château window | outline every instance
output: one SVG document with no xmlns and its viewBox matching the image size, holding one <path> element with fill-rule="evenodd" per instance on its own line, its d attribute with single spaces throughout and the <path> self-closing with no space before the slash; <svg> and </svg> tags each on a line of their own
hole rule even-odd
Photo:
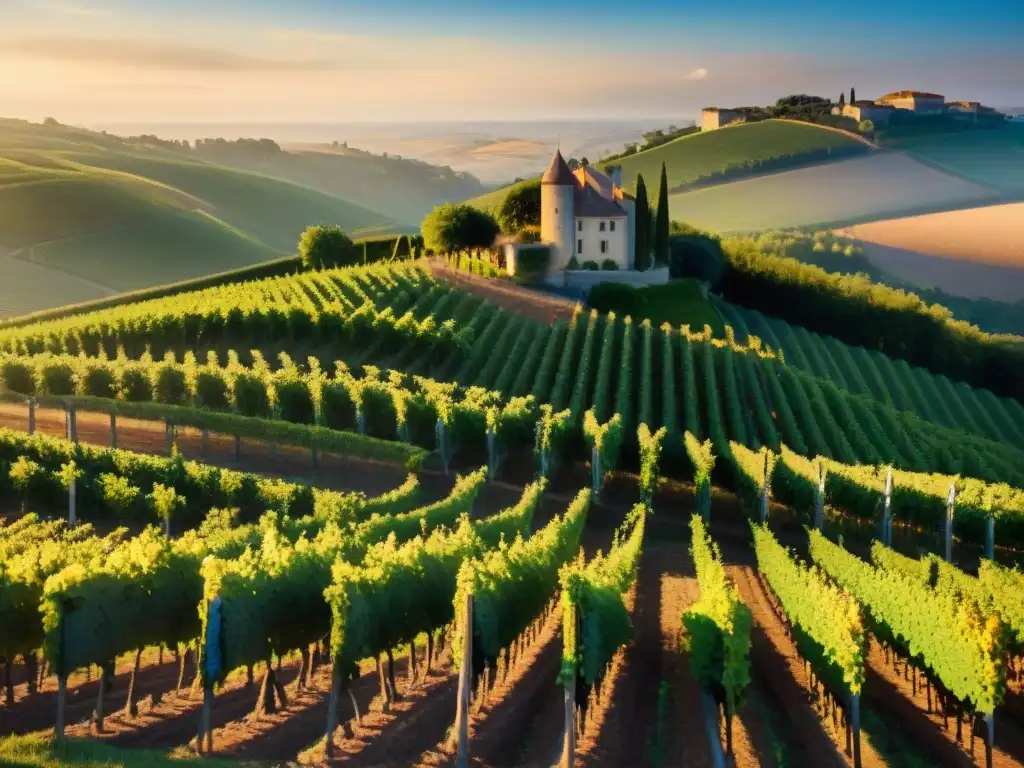
<svg viewBox="0 0 1024 768">
<path fill-rule="evenodd" d="M 615 221 L 610 221 L 609 224 L 609 228 L 611 232 L 615 232 Z"/>
<path fill-rule="evenodd" d="M 606 240 L 601 240 L 600 243 L 600 252 L 603 254 L 607 253 L 607 247 L 608 241 Z"/>
<path fill-rule="evenodd" d="M 581 220 L 577 221 L 577 230 L 578 232 L 582 232 L 583 226 L 582 227 L 583 222 Z"/>
<path fill-rule="evenodd" d="M 582 254 L 583 250 L 583 240 L 578 238 L 577 243 L 577 254 Z"/>
<path fill-rule="evenodd" d="M 602 221 L 599 225 L 599 230 L 603 232 L 606 228 L 606 224 Z"/>
</svg>

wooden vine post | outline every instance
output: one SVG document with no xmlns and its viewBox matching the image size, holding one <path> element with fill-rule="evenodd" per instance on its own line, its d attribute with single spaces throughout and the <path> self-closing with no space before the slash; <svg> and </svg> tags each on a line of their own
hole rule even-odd
<svg viewBox="0 0 1024 768">
<path fill-rule="evenodd" d="M 575 764 L 576 740 L 576 703 L 575 698 L 578 669 L 575 660 L 577 649 L 573 649 L 574 657 L 570 674 L 565 676 L 564 683 L 564 724 L 563 745 L 560 768 L 574 768 Z M 575 636 L 578 642 L 580 627 L 580 617 L 577 608 L 573 604 L 572 609 L 572 620 L 576 626 Z"/>
<path fill-rule="evenodd" d="M 76 506 L 76 478 L 77 472 L 72 472 L 69 483 L 68 516 L 69 527 L 75 527 L 77 521 Z"/>
<path fill-rule="evenodd" d="M 995 534 L 995 519 L 994 514 L 990 512 L 986 520 L 986 557 L 992 561 L 994 558 Z"/>
<path fill-rule="evenodd" d="M 67 439 L 76 444 L 78 443 L 77 432 L 77 413 L 74 405 L 69 405 L 66 410 L 67 430 Z"/>
<path fill-rule="evenodd" d="M 36 430 L 36 401 L 34 397 L 28 397 L 28 433 L 30 436 L 35 434 Z"/>
<path fill-rule="evenodd" d="M 948 492 L 946 510 L 945 533 L 945 560 L 948 564 L 952 562 L 952 542 L 953 520 L 955 509 L 955 501 L 956 491 L 955 484 L 951 484 Z"/>
<path fill-rule="evenodd" d="M 66 693 L 67 673 L 65 667 L 65 628 L 63 617 L 66 606 L 61 604 L 60 622 L 58 626 L 58 646 L 57 671 L 58 685 L 56 709 L 55 739 L 58 751 L 63 752 L 66 748 L 65 732 L 66 710 Z"/>
<path fill-rule="evenodd" d="M 222 599 L 218 596 L 208 605 L 206 633 L 201 647 L 199 677 L 202 681 L 203 691 L 203 704 L 197 742 L 197 752 L 209 754 L 213 754 L 212 721 L 212 708 L 214 696 L 214 682 L 220 674 L 223 661 L 221 651 L 221 615 Z"/>
<path fill-rule="evenodd" d="M 861 768 L 861 728 L 860 705 L 860 694 L 855 694 L 851 696 L 850 707 L 850 720 L 853 733 L 853 750 L 854 768 Z"/>
<path fill-rule="evenodd" d="M 234 437 L 234 457 L 236 462 L 241 460 L 241 437 L 237 433 Z"/>
<path fill-rule="evenodd" d="M 112 449 L 117 449 L 117 420 L 116 413 L 112 412 L 109 414 L 110 428 L 110 445 Z"/>
<path fill-rule="evenodd" d="M 823 463 L 819 462 L 818 467 L 818 484 L 815 498 L 814 529 L 819 531 L 823 529 L 826 473 Z"/>
<path fill-rule="evenodd" d="M 165 436 L 166 450 L 169 456 L 172 452 L 174 435 L 174 427 L 168 418 L 165 423 Z"/>
<path fill-rule="evenodd" d="M 332 658 L 331 663 L 332 667 L 331 686 L 328 704 L 327 723 L 325 738 L 325 756 L 330 759 L 334 754 L 334 747 L 333 742 L 334 734 L 337 728 L 338 718 L 338 700 L 341 683 L 340 665 Z"/>
<path fill-rule="evenodd" d="M 994 715 L 990 713 L 985 716 L 984 720 L 986 727 L 986 768 L 993 768 L 994 727 Z"/>
<path fill-rule="evenodd" d="M 883 544 L 887 546 L 892 546 L 892 513 L 891 509 L 892 479 L 892 469 L 888 468 L 884 493 L 884 506 L 882 522 L 882 532 L 881 539 Z"/>
<path fill-rule="evenodd" d="M 770 480 L 769 477 L 769 453 L 765 452 L 764 472 L 760 500 L 760 523 L 765 525 L 768 519 L 769 509 Z"/>
<path fill-rule="evenodd" d="M 469 768 L 469 735 L 470 697 L 472 684 L 473 626 L 473 594 L 467 594 L 462 609 L 464 613 L 464 625 L 462 655 L 459 672 L 459 681 L 456 720 L 455 724 L 457 744 L 456 768 Z"/>
</svg>

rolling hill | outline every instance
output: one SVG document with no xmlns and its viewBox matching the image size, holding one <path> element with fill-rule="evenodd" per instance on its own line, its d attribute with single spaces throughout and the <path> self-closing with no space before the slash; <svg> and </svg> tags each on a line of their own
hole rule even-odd
<svg viewBox="0 0 1024 768">
<path fill-rule="evenodd" d="M 897 152 L 878 152 L 862 158 L 761 176 L 670 195 L 670 213 L 672 218 L 704 229 L 726 234 L 796 227 L 827 228 L 890 216 L 978 205 L 994 198 L 991 190 L 976 183 L 944 173 Z"/>
<path fill-rule="evenodd" d="M 891 142 L 893 148 L 898 149 L 921 161 L 948 173 L 982 184 L 1005 196 L 1018 198 L 1024 194 L 1024 125 L 1008 124 L 997 130 L 982 130 L 953 133 L 902 137 Z"/>
<path fill-rule="evenodd" d="M 204 155 L 167 142 L 126 139 L 67 126 L 0 119 L 0 250 L 6 279 L 0 282 L 0 316 L 14 315 L 260 263 L 293 253 L 299 236 L 308 225 L 322 221 L 340 225 L 356 238 L 415 230 L 419 221 L 407 222 L 332 193 L 281 178 L 209 161 Z M 431 206 L 437 201 L 421 196 L 426 184 L 405 193 L 403 206 Z M 446 170 L 427 166 L 419 171 L 425 179 L 444 177 Z M 463 179 L 453 189 L 478 189 L 480 183 Z M 299 164 L 316 165 L 316 157 L 291 155 Z M 371 175 L 369 159 L 358 166 Z"/>
<path fill-rule="evenodd" d="M 713 175 L 741 165 L 763 163 L 782 156 L 805 155 L 816 158 L 816 162 L 827 161 L 831 152 L 839 157 L 858 150 L 869 151 L 863 140 L 844 132 L 816 125 L 784 120 L 765 120 L 681 137 L 662 145 L 606 163 L 598 163 L 602 168 L 609 164 L 620 165 L 626 190 L 634 191 L 637 173 L 644 176 L 648 189 L 656 191 L 662 163 L 666 164 L 670 191 L 700 180 L 713 181 Z M 513 186 L 508 186 L 468 200 L 471 205 L 489 211 L 497 210 Z"/>
<path fill-rule="evenodd" d="M 616 160 L 614 164 L 621 166 L 624 184 L 630 190 L 634 189 L 637 175 L 643 175 L 649 190 L 656 189 L 663 161 L 667 167 L 669 190 L 707 178 L 730 166 L 767 161 L 775 157 L 834 152 L 838 157 L 849 151 L 868 148 L 862 140 L 845 132 L 807 123 L 772 119 L 683 136 L 661 146 Z"/>
</svg>

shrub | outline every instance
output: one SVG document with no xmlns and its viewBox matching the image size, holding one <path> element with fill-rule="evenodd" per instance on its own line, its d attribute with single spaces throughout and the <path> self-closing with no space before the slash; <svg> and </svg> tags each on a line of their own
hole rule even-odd
<svg viewBox="0 0 1024 768">
<path fill-rule="evenodd" d="M 312 424 L 315 420 L 315 408 L 310 390 L 305 380 L 298 378 L 278 380 L 276 387 L 279 413 L 282 420 L 295 423 Z"/>
<path fill-rule="evenodd" d="M 196 406 L 216 410 L 227 410 L 230 404 L 230 395 L 228 383 L 222 371 L 216 368 L 202 368 L 197 371 L 196 382 Z"/>
<path fill-rule="evenodd" d="M 522 229 L 518 234 L 518 241 L 523 244 L 535 244 L 541 242 L 540 227 L 533 226 L 529 226 Z"/>
<path fill-rule="evenodd" d="M 592 287 L 587 297 L 587 305 L 603 313 L 613 311 L 619 316 L 643 317 L 644 303 L 637 288 L 627 284 L 614 282 L 602 282 Z"/>
<path fill-rule="evenodd" d="M 604 259 L 601 264 L 601 269 L 605 271 L 615 271 L 619 269 L 618 263 L 611 259 Z"/>
<path fill-rule="evenodd" d="M 673 231 L 669 241 L 669 260 L 670 276 L 674 278 L 689 277 L 717 286 L 722 277 L 725 266 L 725 257 L 720 238 L 716 235 L 710 234 L 681 223 L 673 222 Z"/>
<path fill-rule="evenodd" d="M 26 363 L 14 360 L 5 360 L 0 368 L 0 382 L 4 389 L 21 394 L 29 395 L 35 393 L 36 389 L 34 370 Z"/>
<path fill-rule="evenodd" d="M 321 397 L 323 420 L 324 425 L 333 429 L 344 430 L 351 430 L 355 428 L 356 422 L 356 411 L 348 388 L 343 382 L 329 382 L 324 384 Z"/>
<path fill-rule="evenodd" d="M 513 188 L 508 194 L 502 204 L 498 213 L 498 220 L 503 231 L 509 233 L 515 233 L 529 226 L 540 226 L 541 188 L 540 180 L 536 179 L 521 184 Z"/>
<path fill-rule="evenodd" d="M 300 237 L 298 248 L 305 269 L 322 269 L 360 264 L 362 252 L 340 227 L 320 224 L 306 229 Z"/>
<path fill-rule="evenodd" d="M 43 360 L 39 368 L 39 387 L 44 395 L 65 396 L 75 394 L 75 372 L 71 365 L 64 360 L 57 359 Z"/>
<path fill-rule="evenodd" d="M 153 400 L 153 395 L 150 377 L 149 377 L 146 363 L 125 362 L 121 366 L 117 379 L 117 385 L 119 397 L 130 402 L 145 402 Z"/>
<path fill-rule="evenodd" d="M 579 270 L 581 266 L 579 260 L 574 256 L 572 256 L 569 261 L 567 265 L 567 270 Z"/>
<path fill-rule="evenodd" d="M 599 270 L 599 266 L 597 262 L 592 260 L 588 260 L 583 262 L 582 267 L 584 270 L 597 271 Z"/>
<path fill-rule="evenodd" d="M 87 358 L 80 361 L 77 377 L 77 393 L 89 396 L 111 399 L 115 398 L 117 393 L 117 378 L 111 365 L 104 360 L 98 360 L 94 358 Z"/>
<path fill-rule="evenodd" d="M 189 396 L 185 373 L 181 365 L 171 362 L 164 362 L 155 369 L 152 383 L 153 399 L 158 402 L 171 405 L 182 405 L 187 404 Z"/>
<path fill-rule="evenodd" d="M 266 384 L 260 376 L 247 373 L 241 373 L 235 376 L 233 383 L 233 397 L 235 410 L 242 415 L 256 417 L 264 417 L 268 415 L 270 410 L 270 404 Z"/>
<path fill-rule="evenodd" d="M 551 259 L 551 248 L 546 245 L 533 245 L 519 248 L 516 259 L 516 279 L 523 283 L 533 283 L 542 281 L 548 272 Z"/>
<path fill-rule="evenodd" d="M 437 207 L 426 216 L 422 225 L 422 231 L 425 247 L 436 253 L 447 253 L 465 249 L 490 247 L 501 230 L 498 223 L 491 215 L 464 204 L 452 204 L 448 203 Z"/>
</svg>

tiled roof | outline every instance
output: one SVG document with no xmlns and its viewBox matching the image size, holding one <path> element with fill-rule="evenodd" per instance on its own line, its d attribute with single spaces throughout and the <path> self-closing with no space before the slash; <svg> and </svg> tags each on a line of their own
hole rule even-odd
<svg viewBox="0 0 1024 768">
<path fill-rule="evenodd" d="M 889 93 L 877 100 L 881 102 L 897 99 L 908 98 L 943 99 L 943 95 L 927 92 L 923 92 L 911 90 L 903 90 Z"/>
<path fill-rule="evenodd" d="M 542 184 L 546 184 L 564 186 L 576 186 L 576 180 L 559 150 L 557 150 L 551 161 L 541 180 Z"/>
<path fill-rule="evenodd" d="M 581 187 L 577 186 L 574 193 L 574 217 L 612 218 L 625 217 L 627 212 L 615 202 L 603 196 L 590 185 Z"/>
</svg>

